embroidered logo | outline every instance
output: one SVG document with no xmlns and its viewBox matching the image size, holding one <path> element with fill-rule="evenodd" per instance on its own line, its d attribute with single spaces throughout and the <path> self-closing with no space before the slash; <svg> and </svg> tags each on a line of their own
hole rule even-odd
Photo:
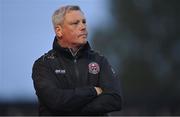
<svg viewBox="0 0 180 117">
<path fill-rule="evenodd" d="M 65 70 L 57 69 L 55 71 L 56 74 L 65 74 L 67 72 Z"/>
<path fill-rule="evenodd" d="M 98 74 L 100 70 L 99 65 L 99 64 L 95 62 L 91 62 L 91 64 L 90 62 L 88 66 L 89 72 L 89 73 L 96 74 Z"/>
</svg>

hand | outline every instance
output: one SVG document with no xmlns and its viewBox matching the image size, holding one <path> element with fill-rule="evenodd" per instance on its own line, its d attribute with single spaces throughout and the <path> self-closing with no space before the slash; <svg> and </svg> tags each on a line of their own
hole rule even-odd
<svg viewBox="0 0 180 117">
<path fill-rule="evenodd" d="M 100 95 L 102 93 L 102 89 L 99 87 L 94 87 L 97 93 L 97 95 Z"/>
</svg>

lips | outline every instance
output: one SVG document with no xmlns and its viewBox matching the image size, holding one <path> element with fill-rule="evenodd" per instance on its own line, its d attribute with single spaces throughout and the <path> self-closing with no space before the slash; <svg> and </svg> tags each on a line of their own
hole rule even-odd
<svg viewBox="0 0 180 117">
<path fill-rule="evenodd" d="M 84 36 L 87 37 L 87 33 L 82 33 L 84 34 L 79 34 L 78 37 Z"/>
</svg>

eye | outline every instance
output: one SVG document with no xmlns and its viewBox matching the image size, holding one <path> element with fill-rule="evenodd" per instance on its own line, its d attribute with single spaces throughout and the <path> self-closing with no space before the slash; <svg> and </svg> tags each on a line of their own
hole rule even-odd
<svg viewBox="0 0 180 117">
<path fill-rule="evenodd" d="M 70 24 L 76 25 L 80 22 L 76 21 L 74 22 L 73 22 Z"/>
<path fill-rule="evenodd" d="M 86 24 L 86 20 L 85 19 L 81 22 L 84 24 Z"/>
</svg>

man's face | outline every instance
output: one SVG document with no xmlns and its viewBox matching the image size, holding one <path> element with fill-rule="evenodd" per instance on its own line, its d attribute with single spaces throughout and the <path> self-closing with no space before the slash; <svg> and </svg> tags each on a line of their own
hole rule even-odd
<svg viewBox="0 0 180 117">
<path fill-rule="evenodd" d="M 62 35 L 61 42 L 62 42 L 61 44 L 67 45 L 71 47 L 73 46 L 77 46 L 85 44 L 87 41 L 87 33 L 88 35 L 86 28 L 86 20 L 82 12 L 78 10 L 73 10 L 66 13 L 66 14 L 64 18 L 64 21 L 61 27 L 62 29 L 61 28 Z"/>
</svg>

